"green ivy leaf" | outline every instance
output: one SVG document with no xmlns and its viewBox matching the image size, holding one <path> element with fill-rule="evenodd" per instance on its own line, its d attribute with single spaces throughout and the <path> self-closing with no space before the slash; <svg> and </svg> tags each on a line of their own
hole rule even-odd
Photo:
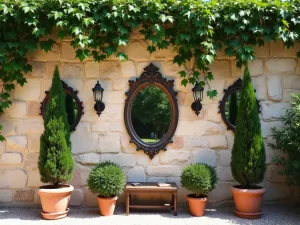
<svg viewBox="0 0 300 225">
<path fill-rule="evenodd" d="M 82 61 L 86 58 L 89 57 L 90 53 L 90 50 L 88 49 L 83 49 L 85 50 L 81 49 L 77 49 L 76 52 L 76 57 L 80 59 L 80 61 Z"/>
<path fill-rule="evenodd" d="M 156 47 L 154 46 L 148 46 L 147 49 L 150 53 L 152 53 L 156 51 Z"/>
<path fill-rule="evenodd" d="M 128 59 L 128 55 L 122 52 L 118 52 L 117 54 L 117 58 L 118 57 L 120 61 L 127 61 Z"/>
<path fill-rule="evenodd" d="M 217 96 L 218 92 L 217 94 L 217 90 L 208 90 L 207 92 L 207 96 L 211 99 L 212 99 Z"/>
<path fill-rule="evenodd" d="M 182 84 L 185 88 L 187 86 L 188 82 L 188 80 L 187 79 L 183 79 L 181 82 L 181 86 Z"/>
<path fill-rule="evenodd" d="M 48 41 L 40 41 L 39 46 L 39 47 L 47 53 L 47 52 L 51 50 L 55 42 L 54 40 L 50 39 L 46 40 Z"/>
</svg>

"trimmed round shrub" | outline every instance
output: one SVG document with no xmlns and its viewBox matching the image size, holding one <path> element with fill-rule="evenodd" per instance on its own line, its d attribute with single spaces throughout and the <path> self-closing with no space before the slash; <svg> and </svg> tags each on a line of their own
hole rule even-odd
<svg viewBox="0 0 300 225">
<path fill-rule="evenodd" d="M 181 185 L 188 190 L 196 194 L 198 198 L 201 194 L 205 195 L 207 194 L 214 189 L 218 180 L 217 176 L 216 171 L 212 166 L 202 163 L 197 163 L 188 166 L 184 168 L 181 177 Z"/>
<path fill-rule="evenodd" d="M 126 178 L 124 173 L 119 165 L 113 162 L 107 161 L 103 161 L 105 162 L 100 163 L 94 167 L 89 175 L 87 182 L 89 188 L 92 192 L 97 194 L 101 197 L 108 198 L 117 196 L 123 193 L 123 189 L 126 183 Z"/>
</svg>

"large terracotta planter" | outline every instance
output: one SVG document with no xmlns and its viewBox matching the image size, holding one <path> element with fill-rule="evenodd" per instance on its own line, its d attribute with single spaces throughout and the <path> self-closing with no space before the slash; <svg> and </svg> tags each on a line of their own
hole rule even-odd
<svg viewBox="0 0 300 225">
<path fill-rule="evenodd" d="M 207 196 L 203 195 L 197 198 L 195 194 L 191 194 L 187 196 L 187 200 L 189 205 L 190 214 L 193 216 L 199 217 L 204 215 L 207 201 Z"/>
<path fill-rule="evenodd" d="M 235 186 L 231 188 L 233 195 L 236 208 L 235 213 L 238 217 L 250 219 L 256 219 L 261 217 L 262 213 L 261 209 L 261 205 L 264 193 L 265 193 L 265 189 L 261 187 L 259 187 L 256 189 L 246 189 L 240 188 L 237 186 Z"/>
<path fill-rule="evenodd" d="M 99 206 L 101 216 L 112 216 L 114 213 L 115 208 L 118 197 L 108 198 L 103 198 L 99 196 L 97 198 Z"/>
<path fill-rule="evenodd" d="M 40 196 L 40 198 L 42 206 L 42 217 L 45 219 L 51 219 L 49 220 L 60 219 L 66 217 L 69 210 L 68 208 L 68 204 L 70 199 L 71 194 L 74 188 L 70 185 L 65 185 L 61 188 L 54 189 L 49 185 L 45 186 L 41 186 L 38 192 Z"/>
</svg>

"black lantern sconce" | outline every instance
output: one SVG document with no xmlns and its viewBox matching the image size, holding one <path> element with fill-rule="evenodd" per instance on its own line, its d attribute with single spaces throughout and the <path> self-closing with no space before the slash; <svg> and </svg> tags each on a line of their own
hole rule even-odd
<svg viewBox="0 0 300 225">
<path fill-rule="evenodd" d="M 98 80 L 94 88 L 92 89 L 94 97 L 94 101 L 96 102 L 94 106 L 94 108 L 98 116 L 99 118 L 100 116 L 100 115 L 103 111 L 105 108 L 105 104 L 102 102 L 103 94 L 104 89 L 102 88 L 100 83 L 99 82 Z"/>
<path fill-rule="evenodd" d="M 192 110 L 194 110 L 196 115 L 198 116 L 199 115 L 202 108 L 202 106 L 201 102 L 203 99 L 203 94 L 204 88 L 200 86 L 199 82 L 197 80 L 193 89 L 192 87 L 192 89 L 194 100 L 194 101 L 191 106 Z"/>
</svg>

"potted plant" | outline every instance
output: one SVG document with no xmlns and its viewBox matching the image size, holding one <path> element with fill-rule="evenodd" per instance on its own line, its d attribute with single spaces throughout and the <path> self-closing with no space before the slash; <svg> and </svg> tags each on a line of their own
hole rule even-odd
<svg viewBox="0 0 300 225">
<path fill-rule="evenodd" d="M 188 195 L 187 198 L 191 215 L 196 216 L 203 216 L 205 211 L 207 200 L 207 194 L 215 188 L 218 178 L 215 170 L 212 166 L 202 163 L 197 163 L 188 166 L 184 168 L 181 177 L 181 185 L 193 193 Z"/>
<path fill-rule="evenodd" d="M 117 196 L 123 193 L 123 189 L 126 183 L 126 178 L 124 173 L 119 165 L 113 162 L 107 161 L 103 161 L 105 162 L 100 163 L 94 167 L 89 175 L 87 182 L 89 189 L 94 193 L 98 194 L 97 198 L 100 210 L 100 214 L 103 216 L 110 216 L 114 214 L 115 207 L 117 198 Z"/>
<path fill-rule="evenodd" d="M 236 208 L 235 212 L 237 216 L 244 218 L 258 218 L 262 215 L 260 208 L 265 188 L 256 185 L 263 181 L 266 168 L 266 161 L 265 150 L 262 137 L 260 120 L 259 118 L 257 104 L 254 88 L 252 84 L 251 79 L 247 65 L 246 64 L 243 81 L 240 93 L 238 112 L 236 123 L 235 137 L 232 151 L 231 164 L 231 169 L 233 176 L 239 185 L 232 187 L 232 191 Z"/>
<path fill-rule="evenodd" d="M 64 183 L 73 178 L 72 175 L 74 164 L 72 157 L 69 125 L 68 123 L 65 105 L 65 96 L 59 74 L 58 68 L 56 66 L 52 81 L 46 113 L 44 121 L 44 131 L 40 139 L 40 152 L 38 166 L 41 177 L 41 181 L 49 184 L 41 187 L 38 192 L 40 196 L 42 207 L 42 216 L 46 219 L 59 219 L 65 217 L 68 212 L 68 204 L 73 188 L 73 187 Z"/>
<path fill-rule="evenodd" d="M 292 94 L 292 105 L 291 109 L 286 110 L 285 114 L 280 119 L 284 127 L 280 130 L 273 127 L 271 130 L 271 135 L 275 142 L 276 143 L 270 143 L 269 145 L 273 150 L 280 151 L 285 157 L 277 155 L 273 158 L 273 162 L 280 166 L 283 166 L 284 169 L 279 174 L 286 175 L 287 183 L 290 185 L 296 185 L 300 186 L 300 148 L 299 150 L 300 142 L 300 135 L 299 137 L 300 129 L 300 94 Z"/>
</svg>

